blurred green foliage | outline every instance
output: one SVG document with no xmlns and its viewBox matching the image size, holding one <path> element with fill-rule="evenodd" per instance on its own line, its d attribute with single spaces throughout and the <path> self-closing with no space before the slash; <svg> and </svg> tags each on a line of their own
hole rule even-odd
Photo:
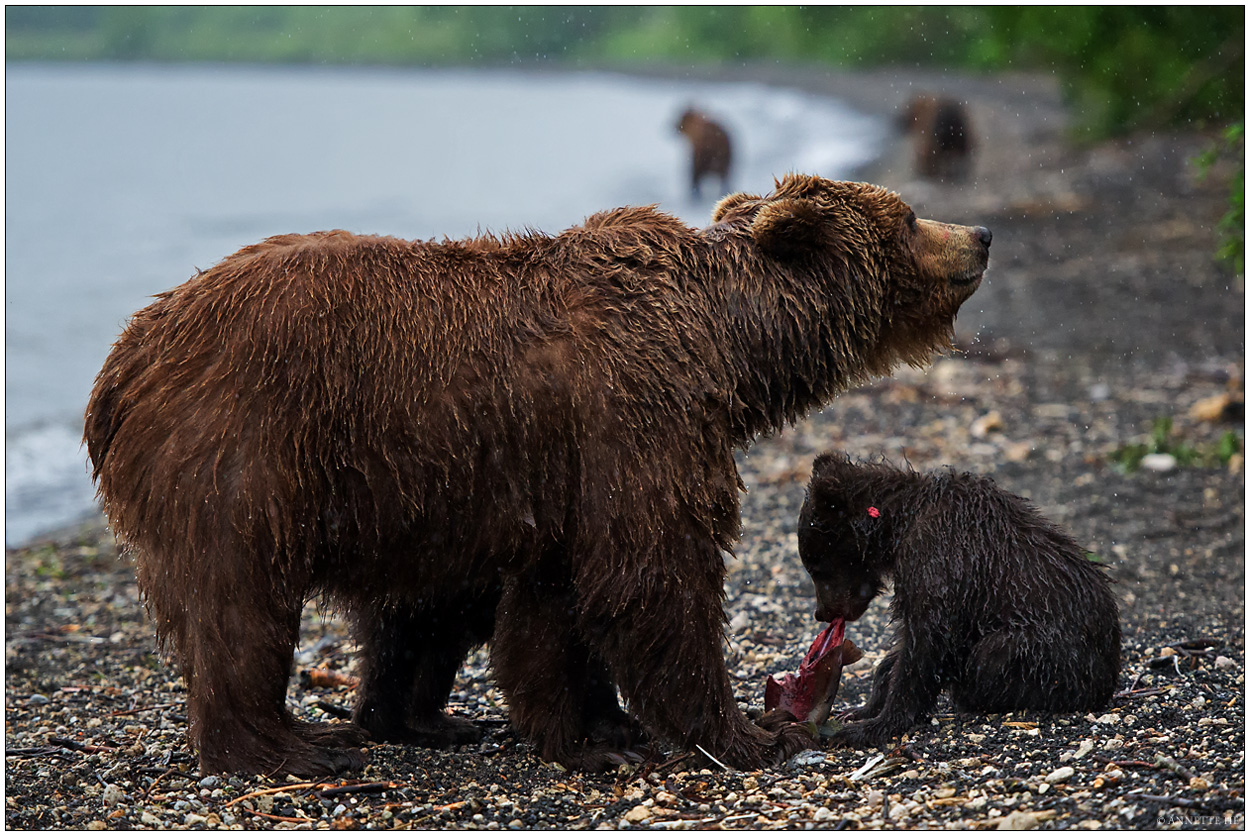
<svg viewBox="0 0 1250 836">
<path fill-rule="evenodd" d="M 1204 177 L 1224 161 L 1232 162 L 1233 173 L 1229 178 L 1228 210 L 1216 226 L 1221 236 L 1217 255 L 1235 269 L 1238 274 L 1244 276 L 1245 220 L 1244 192 L 1245 159 L 1244 136 L 1244 121 L 1229 126 L 1224 132 L 1219 142 L 1199 157 L 1197 162 Z"/>
<path fill-rule="evenodd" d="M 1153 421 L 1150 439 L 1146 442 L 1127 445 L 1112 452 L 1109 456 L 1111 463 L 1121 472 L 1132 473 L 1138 470 L 1146 456 L 1152 454 L 1170 454 L 1179 466 L 1219 467 L 1227 466 L 1232 457 L 1242 451 L 1241 438 L 1231 430 L 1225 431 L 1216 443 L 1195 446 L 1175 438 L 1173 434 L 1173 422 L 1171 416 L 1160 416 Z"/>
<path fill-rule="evenodd" d="M 1191 122 L 1225 125 L 1244 119 L 1244 5 L 1228 6 L 985 6 L 979 7 L 905 6 L 692 6 L 604 7 L 220 6 L 6 7 L 6 59 L 293 62 L 417 65 L 443 65 L 560 62 L 579 66 L 638 63 L 820 62 L 842 67 L 895 65 L 979 71 L 1053 71 L 1062 78 L 1084 133 L 1095 138 L 1130 129 Z"/>
</svg>

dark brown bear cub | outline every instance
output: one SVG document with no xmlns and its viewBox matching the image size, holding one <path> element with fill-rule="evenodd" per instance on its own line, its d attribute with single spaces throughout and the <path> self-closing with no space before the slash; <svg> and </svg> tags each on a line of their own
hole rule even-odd
<svg viewBox="0 0 1250 836">
<path fill-rule="evenodd" d="M 988 262 L 989 230 L 918 220 L 899 196 L 874 186 L 791 175 L 768 196 L 737 194 L 720 202 L 707 229 L 693 229 L 649 207 L 602 212 L 566 232 L 425 242 L 333 232 L 275 237 L 240 251 L 136 313 L 105 362 L 87 409 L 85 437 L 109 523 L 135 556 L 138 578 L 158 636 L 185 673 L 190 731 L 203 769 L 317 775 L 361 764 L 360 739 L 442 746 L 476 737 L 472 723 L 444 712 L 455 674 L 472 646 L 486 643 L 515 728 L 547 759 L 586 770 L 617 764 L 640 730 L 749 770 L 787 757 L 808 743 L 801 728 L 759 728 L 738 709 L 722 653 L 724 554 L 739 537 L 739 485 L 733 452 L 861 381 L 949 346 L 955 313 L 977 287 Z M 284 699 L 303 603 L 316 596 L 343 608 L 354 621 L 364 661 L 353 724 L 296 723 Z"/>
<path fill-rule="evenodd" d="M 878 464 L 855 465 L 842 455 L 826 454 L 817 459 L 799 521 L 799 552 L 816 588 L 818 620 L 858 620 L 889 578 L 895 587 L 890 614 L 896 628 L 896 643 L 874 672 L 872 693 L 866 705 L 852 712 L 836 739 L 852 746 L 877 745 L 908 730 L 933 708 L 941 691 L 948 688 L 959 711 L 992 713 L 1028 709 L 1059 712 L 1090 710 L 1106 704 L 1116 688 L 1120 664 L 1120 631 L 1117 605 L 1104 569 L 1088 560 L 1076 542 L 1037 513 L 1025 500 L 999 489 L 989 478 L 953 473 L 926 475 Z"/>
</svg>

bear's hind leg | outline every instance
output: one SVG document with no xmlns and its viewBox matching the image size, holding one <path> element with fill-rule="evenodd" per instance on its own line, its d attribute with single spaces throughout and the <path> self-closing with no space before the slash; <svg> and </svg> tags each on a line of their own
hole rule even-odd
<svg viewBox="0 0 1250 836">
<path fill-rule="evenodd" d="M 1107 664 L 1106 654 L 1069 636 L 1060 635 L 1048 636 L 1032 632 L 1003 630 L 983 637 L 973 648 L 960 681 L 952 690 L 953 701 L 960 710 L 981 713 L 999 713 L 1023 710 L 1036 710 L 1061 712 L 1090 710 L 1105 705 L 1114 691 L 1117 675 L 1114 658 Z"/>
<path fill-rule="evenodd" d="M 282 596 L 257 584 L 219 585 L 220 578 L 203 578 L 196 594 L 185 596 L 186 622 L 196 629 L 177 631 L 173 637 L 188 689 L 187 704 L 191 735 L 203 771 L 321 777 L 364 766 L 364 753 L 348 747 L 358 744 L 361 736 L 354 727 L 296 723 L 285 706 L 286 690 L 300 621 L 300 602 L 282 600 Z"/>
<path fill-rule="evenodd" d="M 377 741 L 441 748 L 479 741 L 482 733 L 472 721 L 447 714 L 445 708 L 456 674 L 470 650 L 490 638 L 499 594 L 497 589 L 433 602 L 387 604 L 360 609 L 356 621 L 364 666 L 353 720 Z"/>
<path fill-rule="evenodd" d="M 959 710 L 972 713 L 1001 713 L 1041 707 L 1047 697 L 1044 683 L 1050 676 L 1049 665 L 1034 652 L 1033 641 L 1027 635 L 1004 630 L 985 635 L 973 647 L 963 667 L 963 673 L 958 682 L 952 685 L 952 701 Z"/>
</svg>

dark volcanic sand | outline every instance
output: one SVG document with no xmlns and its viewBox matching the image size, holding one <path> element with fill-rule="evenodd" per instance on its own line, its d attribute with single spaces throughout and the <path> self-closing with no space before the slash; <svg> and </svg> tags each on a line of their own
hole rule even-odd
<svg viewBox="0 0 1250 836">
<path fill-rule="evenodd" d="M 728 576 L 729 656 L 744 707 L 761 708 L 765 675 L 794 669 L 816 630 L 809 584 L 798 560 L 794 527 L 812 458 L 825 449 L 990 474 L 1005 488 L 1028 497 L 1108 565 L 1117 581 L 1125 636 L 1121 693 L 1098 715 L 952 715 L 945 700 L 932 719 L 882 751 L 812 750 L 773 770 L 728 773 L 702 757 L 682 756 L 609 775 L 577 775 L 543 763 L 511 731 L 481 651 L 471 658 L 452 698 L 452 710 L 478 719 L 488 732 L 483 744 L 448 753 L 377 745 L 365 773 L 329 783 L 199 775 L 186 745 L 181 681 L 158 659 L 129 566 L 97 524 L 6 555 L 6 826 L 10 828 L 325 827 L 535 829 L 559 828 L 1106 827 L 1245 827 L 1244 478 L 1241 460 L 1124 473 L 1110 463 L 1113 452 L 1147 440 L 1156 419 L 1171 418 L 1173 443 L 1209 452 L 1227 431 L 1244 440 L 1242 414 L 1213 421 L 1190 413 L 1204 399 L 1242 396 L 1244 367 L 1244 295 L 1241 280 L 1213 259 L 1224 179 L 1198 180 L 1191 160 L 1212 138 L 1198 133 L 1145 135 L 1081 150 L 1064 143 L 1064 112 L 1050 82 L 1024 77 L 965 79 L 752 68 L 744 76 L 842 95 L 863 108 L 892 113 L 913 90 L 955 90 L 971 100 L 979 147 L 973 184 L 945 187 L 912 179 L 901 144 L 864 177 L 899 190 L 924 217 L 986 225 L 994 231 L 990 274 L 959 320 L 962 353 L 846 394 L 820 414 L 742 454 L 744 534 Z M 847 671 L 835 708 L 863 701 L 869 672 L 888 646 L 884 596 L 847 633 L 868 655 Z M 351 649 L 341 622 L 310 607 L 296 668 L 353 668 Z M 304 719 L 339 715 L 351 702 L 348 688 L 311 688 L 294 677 L 289 700 Z"/>
</svg>

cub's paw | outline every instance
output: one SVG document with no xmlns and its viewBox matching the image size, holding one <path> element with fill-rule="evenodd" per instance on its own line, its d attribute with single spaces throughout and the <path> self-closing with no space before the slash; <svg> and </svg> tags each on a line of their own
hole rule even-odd
<svg viewBox="0 0 1250 836">
<path fill-rule="evenodd" d="M 873 719 L 879 713 L 871 706 L 866 704 L 839 712 L 835 716 L 841 723 L 846 723 Z"/>
<path fill-rule="evenodd" d="M 906 731 L 906 726 L 899 727 L 894 724 L 882 722 L 878 719 L 871 719 L 862 721 L 845 723 L 839 731 L 832 736 L 831 744 L 860 749 L 883 746 L 891 740 Z"/>
</svg>

